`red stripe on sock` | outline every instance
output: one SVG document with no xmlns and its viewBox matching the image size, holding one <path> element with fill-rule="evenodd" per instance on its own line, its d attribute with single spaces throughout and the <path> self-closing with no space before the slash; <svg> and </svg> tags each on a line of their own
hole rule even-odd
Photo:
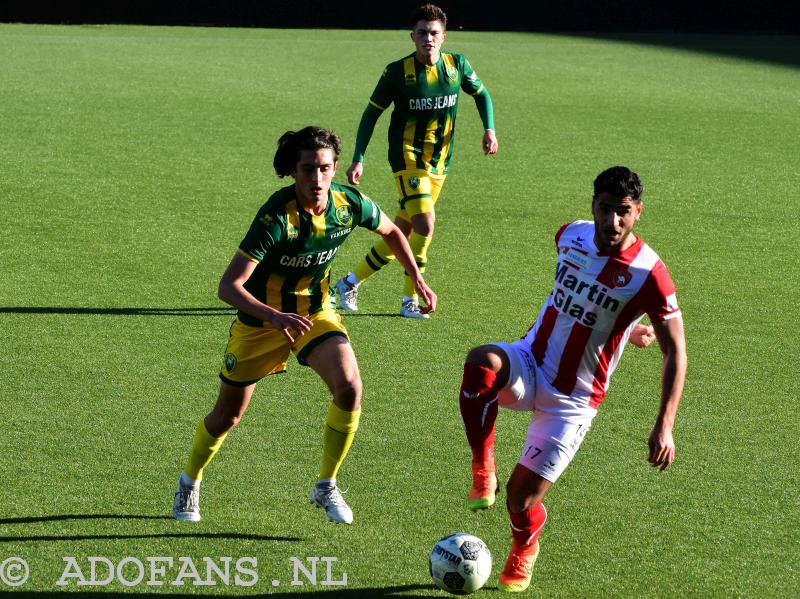
<svg viewBox="0 0 800 599">
<path fill-rule="evenodd" d="M 514 540 L 523 545 L 531 545 L 536 542 L 547 519 L 547 512 L 541 501 L 527 511 L 519 513 L 508 512 L 511 522 L 511 529 Z"/>
</svg>

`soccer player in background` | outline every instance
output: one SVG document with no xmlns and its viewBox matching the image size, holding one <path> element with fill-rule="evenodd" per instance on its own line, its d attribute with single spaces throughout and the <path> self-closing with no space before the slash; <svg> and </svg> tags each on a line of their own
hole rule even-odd
<svg viewBox="0 0 800 599">
<path fill-rule="evenodd" d="M 495 134 L 492 102 L 488 91 L 463 55 L 440 51 L 446 36 L 446 16 L 442 9 L 428 3 L 413 11 L 411 38 L 415 45 L 415 52 L 386 66 L 360 121 L 352 164 L 347 170 L 348 182 L 358 185 L 363 172 L 365 154 L 377 120 L 390 104 L 395 103 L 388 130 L 388 158 L 399 195 L 399 208 L 394 222 L 408 238 L 420 271 L 424 273 L 428 262 L 427 254 L 434 230 L 435 216 L 434 206 L 441 191 L 452 155 L 459 90 L 463 90 L 474 98 L 485 132 L 482 138 L 482 151 L 487 155 L 496 153 L 499 145 Z M 359 285 L 394 259 L 393 249 L 379 239 L 352 271 L 335 283 L 340 296 L 339 309 L 357 311 L 357 296 Z M 418 297 L 410 277 L 406 276 L 400 315 L 411 318 L 428 318 L 427 314 L 419 309 Z"/>
<path fill-rule="evenodd" d="M 220 374 L 221 382 L 218 398 L 212 410 L 197 426 L 188 462 L 180 477 L 172 514 L 178 520 L 200 521 L 199 490 L 204 468 L 218 451 L 228 432 L 239 423 L 259 379 L 285 370 L 290 350 L 301 364 L 312 367 L 325 382 L 333 396 L 324 427 L 322 461 L 318 480 L 311 492 L 311 501 L 325 510 L 330 521 L 352 524 L 353 514 L 336 485 L 337 472 L 351 446 L 359 421 L 362 386 L 358 365 L 340 316 L 334 311 L 328 294 L 331 260 L 357 225 L 374 231 L 395 252 L 425 302 L 424 312 L 435 310 L 436 296 L 422 279 L 405 236 L 372 201 L 354 188 L 333 183 L 341 141 L 332 131 L 312 126 L 280 136 L 273 164 L 279 177 L 292 176 L 294 184 L 276 191 L 260 209 L 219 283 L 219 298 L 238 309 L 237 319 L 232 324 Z"/>
<path fill-rule="evenodd" d="M 684 383 L 687 363 L 682 316 L 676 301 L 675 288 L 667 270 L 655 252 L 631 231 L 642 214 L 642 185 L 638 176 L 626 167 L 613 167 L 600 174 L 594 181 L 593 222 L 577 220 L 562 226 L 555 235 L 557 258 L 554 287 L 532 327 L 519 341 L 494 343 L 471 349 L 466 359 L 460 395 L 460 408 L 472 457 L 473 484 L 467 503 L 473 511 L 494 505 L 497 482 L 494 454 L 495 424 L 499 406 L 533 412 L 522 454 L 507 484 L 507 507 L 511 522 L 512 541 L 508 559 L 498 581 L 502 590 L 515 592 L 527 589 L 539 548 L 538 538 L 547 517 L 542 498 L 576 454 L 608 389 L 610 378 L 628 341 L 646 347 L 655 335 L 663 355 L 661 396 L 656 421 L 648 440 L 650 464 L 663 470 L 675 461 L 675 446 L 672 431 Z M 653 328 L 637 323 L 647 313 Z"/>
</svg>

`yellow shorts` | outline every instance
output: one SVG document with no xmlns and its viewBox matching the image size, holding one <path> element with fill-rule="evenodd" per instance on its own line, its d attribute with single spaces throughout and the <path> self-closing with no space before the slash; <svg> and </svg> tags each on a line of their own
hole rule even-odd
<svg viewBox="0 0 800 599">
<path fill-rule="evenodd" d="M 397 215 L 407 222 L 411 222 L 411 217 L 419 214 L 433 212 L 445 180 L 446 175 L 433 174 L 423 170 L 406 170 L 393 173 L 400 199 L 400 206 Z"/>
<path fill-rule="evenodd" d="M 305 359 L 314 348 L 329 337 L 338 336 L 349 337 L 339 314 L 332 310 L 326 310 L 307 316 L 313 323 L 311 330 L 296 339 L 291 346 L 282 333 L 268 323 L 261 327 L 249 326 L 236 319 L 231 326 L 219 378 L 230 385 L 244 387 L 254 383 L 267 375 L 285 372 L 290 351 L 295 354 L 300 364 L 307 365 Z"/>
</svg>

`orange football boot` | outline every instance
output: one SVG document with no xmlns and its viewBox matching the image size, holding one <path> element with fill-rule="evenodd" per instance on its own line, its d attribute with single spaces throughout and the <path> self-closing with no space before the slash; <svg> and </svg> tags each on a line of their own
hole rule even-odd
<svg viewBox="0 0 800 599">
<path fill-rule="evenodd" d="M 494 505 L 496 500 L 496 493 L 498 490 L 498 483 L 494 463 L 472 463 L 473 484 L 468 498 L 467 505 L 469 509 L 475 511 L 488 508 Z"/>
<path fill-rule="evenodd" d="M 527 589 L 531 582 L 533 567 L 538 556 L 540 547 L 538 540 L 533 545 L 525 545 L 519 544 L 516 540 L 512 540 L 510 552 L 504 568 L 500 575 L 498 583 L 500 590 L 507 592 L 521 592 Z"/>
</svg>

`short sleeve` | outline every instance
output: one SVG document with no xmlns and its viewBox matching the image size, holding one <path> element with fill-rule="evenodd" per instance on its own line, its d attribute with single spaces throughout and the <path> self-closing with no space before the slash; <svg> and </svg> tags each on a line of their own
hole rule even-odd
<svg viewBox="0 0 800 599">
<path fill-rule="evenodd" d="M 248 258 L 258 263 L 263 260 L 270 248 L 277 244 L 283 237 L 284 228 L 278 217 L 270 212 L 266 205 L 259 210 L 248 231 L 239 246 L 239 252 Z"/>
<path fill-rule="evenodd" d="M 359 192 L 356 199 L 360 206 L 360 218 L 357 224 L 370 230 L 375 230 L 380 225 L 382 212 L 378 204 L 368 197 Z"/>
<path fill-rule="evenodd" d="M 555 235 L 554 239 L 556 247 L 558 247 L 558 244 L 562 235 L 566 229 L 573 221 L 569 221 L 571 222 L 564 223 L 558 230 Z"/>
<path fill-rule="evenodd" d="M 664 264 L 659 260 L 651 271 L 643 290 L 644 309 L 652 322 L 662 322 L 679 316 L 681 312 L 677 302 L 675 286 Z"/>
</svg>

